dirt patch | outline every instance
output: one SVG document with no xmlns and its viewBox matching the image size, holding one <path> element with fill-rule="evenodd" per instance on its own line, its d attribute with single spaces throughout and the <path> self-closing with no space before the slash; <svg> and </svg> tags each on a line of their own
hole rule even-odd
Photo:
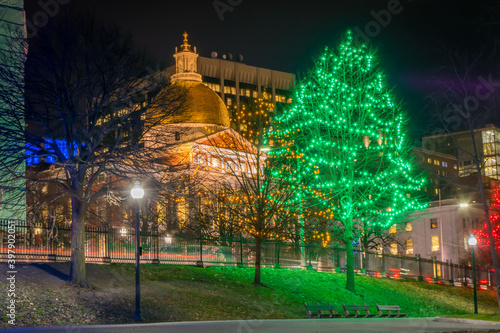
<svg viewBox="0 0 500 333">
<path fill-rule="evenodd" d="M 135 277 L 127 272 L 122 273 L 104 269 L 95 265 L 87 265 L 87 276 L 92 285 L 91 289 L 87 290 L 69 286 L 67 282 L 70 270 L 69 263 L 35 263 L 31 264 L 18 264 L 16 279 L 16 327 L 35 326 L 56 326 L 117 323 L 124 323 L 133 322 L 135 306 Z M 6 278 L 1 278 L 0 283 L 0 288 L 4 297 L 0 298 L 0 328 L 12 328 L 6 316 L 8 303 Z M 143 281 L 141 289 L 145 299 L 159 292 L 157 286 Z M 0 269 L 4 272 L 8 271 L 6 264 L 2 263 Z"/>
</svg>

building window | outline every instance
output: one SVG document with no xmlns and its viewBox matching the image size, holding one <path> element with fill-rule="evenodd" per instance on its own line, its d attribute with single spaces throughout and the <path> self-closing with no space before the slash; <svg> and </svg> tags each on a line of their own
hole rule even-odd
<svg viewBox="0 0 500 333">
<path fill-rule="evenodd" d="M 393 255 L 397 255 L 398 253 L 398 246 L 397 242 L 393 241 L 395 242 L 391 242 L 390 247 L 390 253 Z"/>
<path fill-rule="evenodd" d="M 429 164 L 432 164 L 432 159 L 430 158 L 428 158 L 427 161 Z"/>
<path fill-rule="evenodd" d="M 436 229 L 438 227 L 438 223 L 437 218 L 431 218 L 430 221 L 430 228 L 432 229 Z"/>
<path fill-rule="evenodd" d="M 198 155 L 198 164 L 204 164 L 202 165 L 206 164 L 206 159 L 204 155 Z"/>
<path fill-rule="evenodd" d="M 434 165 L 440 165 L 440 161 L 438 160 L 434 160 Z"/>
<path fill-rule="evenodd" d="M 396 224 L 393 224 L 390 228 L 389 233 L 392 234 L 396 233 L 397 232 L 397 228 Z"/>
<path fill-rule="evenodd" d="M 231 98 L 227 98 L 227 103 L 225 103 L 229 106 L 232 106 L 232 99 Z"/>
<path fill-rule="evenodd" d="M 467 252 L 469 248 L 468 242 L 468 238 L 466 235 L 464 238 L 464 247 Z"/>
<path fill-rule="evenodd" d="M 439 237 L 437 236 L 432 236 L 431 239 L 431 251 L 434 252 L 438 252 L 440 250 L 439 241 Z"/>
<path fill-rule="evenodd" d="M 411 239 L 407 239 L 406 242 L 406 254 L 409 255 L 414 253 L 413 246 L 413 240 Z"/>
<path fill-rule="evenodd" d="M 438 195 L 439 193 L 439 189 L 436 188 L 435 190 L 435 194 Z"/>
<path fill-rule="evenodd" d="M 180 132 L 175 132 L 175 141 L 179 141 L 180 139 Z"/>
<path fill-rule="evenodd" d="M 444 162 L 443 160 L 442 165 L 443 167 L 447 167 L 447 162 Z"/>
<path fill-rule="evenodd" d="M 224 93 L 227 94 L 231 94 L 231 87 L 229 86 L 224 86 Z"/>
<path fill-rule="evenodd" d="M 412 231 L 412 222 L 406 222 L 405 227 L 405 231 L 409 232 Z"/>
<path fill-rule="evenodd" d="M 258 98 L 258 91 L 255 91 L 254 89 L 253 94 L 253 98 Z"/>
</svg>

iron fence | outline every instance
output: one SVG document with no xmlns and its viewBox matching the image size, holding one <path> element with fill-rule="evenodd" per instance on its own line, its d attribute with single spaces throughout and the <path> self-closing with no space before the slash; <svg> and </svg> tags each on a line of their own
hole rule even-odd
<svg viewBox="0 0 500 333">
<path fill-rule="evenodd" d="M 151 230 L 141 233 L 142 263 L 172 264 L 223 265 L 254 266 L 255 258 L 255 242 L 242 236 L 230 239 L 210 238 L 191 238 L 173 237 Z M 435 259 L 425 259 L 418 256 L 405 256 L 365 251 L 354 249 L 354 265 L 357 273 L 377 276 L 386 276 L 392 278 L 412 278 L 440 283 L 452 283 L 456 285 L 470 284 L 472 280 L 472 267 L 448 262 L 440 262 Z M 15 253 L 16 261 L 69 261 L 71 254 L 71 226 L 51 228 L 44 225 L 28 225 L 26 221 L 18 220 L 15 224 Z M 86 229 L 85 253 L 87 262 L 98 263 L 135 263 L 135 228 L 87 227 Z M 308 268 L 320 271 L 345 272 L 346 261 L 345 248 L 312 244 L 305 246 L 305 261 Z M 262 244 L 261 265 L 288 268 L 302 268 L 302 249 L 300 245 L 286 242 L 268 242 Z M 8 257 L 8 234 L 12 234 L 12 227 L 9 231 L 9 220 L 0 220 L 0 261 L 6 261 Z M 495 285 L 490 269 L 476 268 L 477 280 L 483 287 Z"/>
</svg>

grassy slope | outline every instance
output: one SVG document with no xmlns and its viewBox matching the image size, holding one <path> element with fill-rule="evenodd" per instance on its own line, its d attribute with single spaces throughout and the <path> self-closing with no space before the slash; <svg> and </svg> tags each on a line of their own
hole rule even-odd
<svg viewBox="0 0 500 333">
<path fill-rule="evenodd" d="M 181 294 L 172 296 L 182 308 L 187 321 L 196 318 L 201 320 L 237 318 L 304 318 L 303 303 L 324 303 L 329 302 L 340 306 L 343 303 L 368 303 L 375 312 L 375 304 L 398 304 L 409 316 L 420 317 L 472 313 L 472 290 L 413 281 L 382 279 L 360 276 L 356 278 L 357 295 L 345 290 L 345 275 L 281 269 L 263 269 L 262 280 L 267 287 L 257 287 L 252 285 L 253 277 L 253 268 L 213 267 L 202 269 L 185 266 L 149 266 L 144 271 L 144 277 L 161 285 L 170 280 L 168 284 Z M 494 293 L 481 291 L 479 295 L 479 311 L 483 313 L 493 313 L 497 311 L 497 305 Z M 203 311 L 199 314 L 193 304 L 202 304 Z M 132 274 L 132 266 L 126 268 Z"/>
<path fill-rule="evenodd" d="M 262 281 L 267 287 L 253 286 L 253 268 L 220 267 L 198 268 L 190 266 L 160 265 L 142 265 L 142 313 L 148 322 L 172 321 L 289 318 L 305 318 L 303 303 L 331 303 L 339 306 L 343 303 L 368 303 L 375 312 L 375 304 L 399 304 L 403 311 L 415 317 L 465 314 L 472 313 L 472 290 L 413 281 L 380 279 L 362 276 L 356 277 L 357 295 L 344 290 L 345 275 L 308 271 L 266 268 L 262 270 Z M 91 280 L 96 289 L 86 291 L 67 286 L 63 281 L 25 281 L 18 284 L 18 326 L 35 326 L 120 323 L 132 322 L 134 307 L 134 266 L 130 264 L 103 265 L 88 265 L 92 273 Z M 495 294 L 491 291 L 479 291 L 479 313 L 493 313 L 498 312 Z M 0 315 L 0 328 L 8 328 L 4 317 Z M 0 279 L 0 287 L 3 291 L 7 286 Z M 4 304 L 0 304 L 0 314 L 4 309 Z"/>
</svg>

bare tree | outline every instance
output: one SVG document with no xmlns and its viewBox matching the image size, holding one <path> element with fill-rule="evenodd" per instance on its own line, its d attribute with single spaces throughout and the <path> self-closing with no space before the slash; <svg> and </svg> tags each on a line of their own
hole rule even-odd
<svg viewBox="0 0 500 333">
<path fill-rule="evenodd" d="M 490 75 L 488 80 L 476 72 L 482 60 L 482 54 L 471 55 L 455 48 L 445 50 L 443 55 L 444 63 L 436 79 L 432 82 L 436 87 L 435 91 L 428 96 L 429 104 L 440 126 L 435 130 L 435 135 L 424 143 L 424 148 L 431 150 L 437 150 L 445 148 L 450 149 L 450 153 L 456 154 L 459 161 L 472 161 L 469 165 L 460 166 L 459 172 L 465 174 L 475 174 L 477 178 L 477 189 L 480 194 L 489 241 L 493 267 L 497 288 L 498 303 L 500 308 L 500 278 L 499 265 L 489 213 L 488 200 L 485 189 L 484 177 L 486 164 L 492 163 L 496 156 L 491 157 L 492 153 L 483 149 L 480 129 L 489 121 L 493 119 L 496 106 L 493 92 L 495 88 Z"/>
<path fill-rule="evenodd" d="M 245 235 L 255 239 L 255 269 L 254 284 L 261 284 L 261 275 L 262 243 L 268 240 L 281 240 L 290 239 L 290 233 L 295 232 L 297 219 L 294 208 L 287 205 L 294 193 L 290 184 L 283 178 L 276 178 L 272 176 L 270 171 L 273 167 L 273 161 L 266 156 L 258 147 L 253 145 L 230 128 L 221 132 L 217 132 L 207 137 L 207 142 L 210 149 L 208 153 L 211 163 L 209 168 L 212 172 L 206 173 L 207 181 L 205 187 L 207 191 L 219 197 L 224 206 L 225 211 L 221 214 L 230 214 L 233 219 L 231 228 L 238 228 Z M 259 141 L 262 142 L 262 134 Z"/>
<path fill-rule="evenodd" d="M 0 176 L 4 179 L 28 179 L 27 185 L 42 181 L 53 185 L 61 197 L 71 198 L 71 262 L 70 283 L 83 287 L 88 287 L 85 268 L 85 223 L 89 206 L 101 196 L 123 196 L 120 189 L 129 187 L 130 181 L 138 179 L 145 180 L 150 188 L 168 176 L 166 166 L 159 162 L 160 156 L 165 153 L 171 139 L 154 130 L 156 125 L 161 124 L 174 112 L 179 112 L 185 104 L 183 90 L 177 86 L 167 86 L 167 79 L 148 74 L 149 63 L 144 53 L 135 49 L 129 36 L 122 34 L 117 28 L 100 25 L 88 18 L 77 18 L 67 15 L 60 20 L 51 22 L 27 43 L 23 36 L 15 36 L 10 52 L 0 51 L 0 63 L 10 63 L 13 55 L 24 54 L 29 45 L 29 52 L 20 67 L 3 65 L 0 69 L 0 98 L 4 103 L 0 115 L 1 154 L 12 158 L 0 160 Z M 15 172 L 25 161 L 28 167 L 27 173 Z M 106 182 L 96 181 L 104 174 Z"/>
</svg>

